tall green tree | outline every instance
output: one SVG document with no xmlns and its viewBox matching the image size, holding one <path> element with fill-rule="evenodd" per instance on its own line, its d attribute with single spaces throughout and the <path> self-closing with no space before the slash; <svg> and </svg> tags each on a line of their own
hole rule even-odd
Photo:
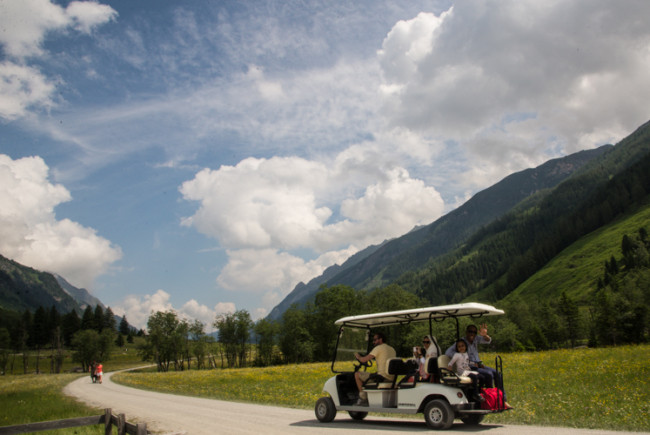
<svg viewBox="0 0 650 435">
<path fill-rule="evenodd" d="M 116 323 L 115 316 L 111 308 L 109 306 L 104 312 L 104 313 L 102 321 L 103 329 L 108 329 L 111 331 L 116 331 Z"/>
<path fill-rule="evenodd" d="M 181 323 L 176 313 L 172 309 L 164 312 L 156 312 L 151 314 L 147 322 L 147 333 L 145 344 L 139 349 L 144 360 L 152 360 L 156 363 L 158 371 L 167 372 L 172 362 L 177 364 L 183 348 L 184 338 L 179 330 L 179 327 Z"/>
<path fill-rule="evenodd" d="M 218 330 L 218 341 L 222 344 L 229 367 L 233 367 L 237 362 L 241 368 L 246 365 L 246 356 L 253 323 L 247 310 L 238 310 L 233 313 L 219 314 L 212 325 Z"/>
<path fill-rule="evenodd" d="M 34 314 L 31 332 L 30 335 L 31 339 L 31 343 L 37 351 L 36 362 L 36 373 L 40 373 L 40 351 L 49 341 L 48 316 L 45 310 L 42 306 L 39 306 Z"/>
<path fill-rule="evenodd" d="M 293 305 L 283 313 L 280 329 L 279 338 L 279 345 L 285 361 L 289 363 L 298 363 L 312 361 L 313 359 L 315 346 L 309 330 L 309 324 L 308 317 L 305 310 L 299 308 L 295 305 Z"/>
<path fill-rule="evenodd" d="M 99 332 L 101 332 L 104 328 L 104 324 L 105 320 L 104 311 L 100 305 L 96 305 L 96 306 L 94 310 L 93 319 L 94 328 Z"/>
<path fill-rule="evenodd" d="M 0 327 L 0 374 L 5 375 L 6 373 L 6 369 L 9 358 L 11 347 L 11 337 L 9 332 L 6 327 Z"/>
<path fill-rule="evenodd" d="M 80 329 L 84 330 L 88 329 L 92 329 L 97 330 L 94 313 L 92 307 L 88 305 L 84 310 L 81 320 L 80 325 Z"/>
<path fill-rule="evenodd" d="M 338 327 L 333 323 L 339 318 L 359 313 L 360 307 L 360 298 L 356 291 L 349 286 L 341 285 L 337 285 L 328 288 L 324 286 L 321 287 L 320 291 L 316 294 L 312 313 L 307 326 L 314 343 L 315 359 L 323 361 L 331 360 L 333 354 Z"/>
<path fill-rule="evenodd" d="M 567 295 L 566 292 L 563 292 L 560 299 L 559 312 L 563 320 L 571 346 L 575 348 L 576 344 L 577 338 L 581 336 L 581 322 L 579 308 L 575 300 Z"/>
<path fill-rule="evenodd" d="M 84 371 L 88 371 L 89 367 L 92 362 L 105 362 L 109 360 L 114 338 L 114 334 L 110 331 L 106 330 L 99 334 L 96 330 L 90 329 L 81 330 L 74 334 L 72 341 L 74 351 L 72 357 L 74 361 L 81 363 Z"/>
<path fill-rule="evenodd" d="M 205 359 L 207 355 L 207 347 L 210 340 L 208 338 L 205 334 L 205 326 L 200 320 L 194 320 L 189 326 L 190 347 L 190 351 L 196 360 L 197 368 L 199 370 L 203 368 Z M 189 360 L 188 362 L 188 369 L 189 367 Z"/>
<path fill-rule="evenodd" d="M 127 336 L 130 332 L 130 328 L 127 320 L 126 315 L 124 315 L 121 320 L 119 324 L 119 328 L 118 329 L 120 334 Z"/>
<path fill-rule="evenodd" d="M 262 366 L 267 366 L 272 364 L 275 359 L 275 348 L 277 339 L 276 338 L 279 330 L 277 322 L 263 318 L 257 321 L 254 326 L 253 329 L 256 336 L 257 346 L 257 363 Z"/>
<path fill-rule="evenodd" d="M 71 345 L 72 336 L 81 328 L 81 320 L 78 315 L 74 309 L 68 313 L 63 316 L 61 322 L 62 328 L 62 332 L 64 343 L 67 347 Z"/>
<path fill-rule="evenodd" d="M 63 362 L 64 356 L 62 324 L 62 319 L 55 306 L 52 306 L 49 312 L 48 320 L 49 340 L 51 352 L 50 359 L 50 373 L 60 373 Z"/>
<path fill-rule="evenodd" d="M 31 332 L 32 326 L 32 316 L 30 310 L 25 310 L 21 318 L 21 320 L 16 336 L 15 348 L 16 352 L 22 354 L 23 365 L 23 369 L 25 375 L 28 371 L 28 355 L 27 348 L 29 344 L 29 336 Z"/>
</svg>

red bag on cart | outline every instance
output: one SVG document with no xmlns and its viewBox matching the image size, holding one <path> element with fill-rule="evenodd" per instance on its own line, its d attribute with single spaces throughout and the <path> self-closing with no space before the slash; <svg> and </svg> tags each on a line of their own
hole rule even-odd
<svg viewBox="0 0 650 435">
<path fill-rule="evenodd" d="M 481 404 L 481 409 L 494 410 L 500 410 L 505 409 L 505 405 L 504 392 L 497 388 L 487 388 L 482 391 L 481 395 L 484 400 Z"/>
</svg>

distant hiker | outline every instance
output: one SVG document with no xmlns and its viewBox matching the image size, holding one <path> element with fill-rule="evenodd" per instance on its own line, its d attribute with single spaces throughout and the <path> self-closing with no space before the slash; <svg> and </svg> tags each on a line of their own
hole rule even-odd
<svg viewBox="0 0 650 435">
<path fill-rule="evenodd" d="M 95 383 L 97 379 L 96 376 L 96 363 L 94 360 L 90 365 L 89 367 L 90 375 L 92 382 Z"/>
<path fill-rule="evenodd" d="M 98 379 L 100 384 L 102 383 L 103 373 L 103 366 L 101 362 L 99 362 L 96 367 L 96 376 Z"/>
</svg>

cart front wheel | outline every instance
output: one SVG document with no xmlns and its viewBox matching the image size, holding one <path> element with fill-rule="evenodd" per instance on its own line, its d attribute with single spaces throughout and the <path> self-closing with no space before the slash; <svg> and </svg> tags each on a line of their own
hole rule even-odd
<svg viewBox="0 0 650 435">
<path fill-rule="evenodd" d="M 318 399 L 315 406 L 315 414 L 318 420 L 325 423 L 330 422 L 335 418 L 336 414 L 336 408 L 333 401 L 330 397 L 323 397 Z"/>
<path fill-rule="evenodd" d="M 428 426 L 433 429 L 440 429 L 444 430 L 448 429 L 453 425 L 454 413 L 449 404 L 445 400 L 436 399 L 427 403 L 424 410 L 424 414 L 425 420 Z"/>
</svg>

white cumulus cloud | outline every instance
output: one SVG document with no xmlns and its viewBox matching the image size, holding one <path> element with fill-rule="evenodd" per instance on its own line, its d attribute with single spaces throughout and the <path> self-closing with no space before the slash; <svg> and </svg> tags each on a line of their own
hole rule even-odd
<svg viewBox="0 0 650 435">
<path fill-rule="evenodd" d="M 197 320 L 202 322 L 205 328 L 205 332 L 209 333 L 215 330 L 212 325 L 217 315 L 225 313 L 231 313 L 236 311 L 235 303 L 229 302 L 221 302 L 216 305 L 212 309 L 205 305 L 198 302 L 194 299 L 190 299 L 180 307 L 174 307 L 171 301 L 171 295 L 162 289 L 158 289 L 153 294 L 137 295 L 129 295 L 111 309 L 117 314 L 126 316 L 128 322 L 133 326 L 140 329 L 146 329 L 147 321 L 152 313 L 159 312 L 174 311 L 180 319 L 184 319 L 190 322 Z"/>
<path fill-rule="evenodd" d="M 220 241 L 221 245 L 227 248 L 228 262 L 217 279 L 219 286 L 229 290 L 262 293 L 269 306 L 280 301 L 297 283 L 306 281 L 322 273 L 326 267 L 342 262 L 362 247 L 404 234 L 415 226 L 431 222 L 443 213 L 444 203 L 439 193 L 421 180 L 411 178 L 407 170 L 393 164 L 373 146 L 358 145 L 343 152 L 333 161 L 328 164 L 296 157 L 261 159 L 248 158 L 234 166 L 223 166 L 217 170 L 205 169 L 181 186 L 180 190 L 186 200 L 196 201 L 200 204 L 196 214 L 182 220 L 184 224 Z M 307 260 L 297 251 L 316 253 L 315 260 Z"/>
<path fill-rule="evenodd" d="M 647 120 L 647 102 L 650 97 L 647 72 L 650 68 L 650 28 L 639 18 L 650 16 L 650 2 L 613 3 L 605 0 L 577 0 L 566 2 L 541 2 L 533 0 L 469 0 L 455 3 L 448 11 L 438 15 L 424 12 L 411 19 L 396 23 L 383 41 L 378 57 L 382 70 L 382 113 L 387 119 L 387 124 L 409 130 L 420 135 L 441 138 L 455 147 L 454 159 L 466 158 L 469 167 L 459 181 L 465 184 L 483 187 L 514 171 L 540 164 L 550 158 L 620 139 Z"/>
<path fill-rule="evenodd" d="M 57 220 L 54 210 L 57 205 L 72 199 L 68 190 L 63 185 L 50 183 L 48 179 L 49 168 L 40 157 L 31 157 L 14 160 L 5 155 L 0 155 L 0 246 L 0 253 L 22 264 L 42 270 L 58 273 L 76 286 L 91 289 L 95 278 L 107 272 L 111 264 L 120 259 L 122 255 L 120 248 L 112 245 L 109 240 L 97 235 L 95 230 L 68 219 Z"/>
</svg>

